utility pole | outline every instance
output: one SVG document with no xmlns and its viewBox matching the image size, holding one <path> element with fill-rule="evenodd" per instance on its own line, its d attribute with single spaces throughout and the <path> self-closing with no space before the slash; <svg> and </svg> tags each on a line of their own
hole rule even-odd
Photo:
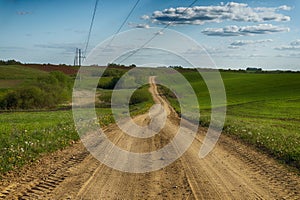
<svg viewBox="0 0 300 200">
<path fill-rule="evenodd" d="M 81 62 L 82 56 L 81 49 L 78 49 L 78 51 L 79 57 L 78 55 L 79 59 L 79 63 L 78 61 L 79 66 L 81 66 Z"/>
<path fill-rule="evenodd" d="M 76 48 L 75 56 L 74 61 L 74 66 L 77 66 L 78 62 L 78 48 Z"/>
<path fill-rule="evenodd" d="M 81 66 L 82 62 L 82 60 L 84 57 L 83 58 L 81 49 L 77 48 L 76 49 L 74 61 L 74 66 Z"/>
</svg>

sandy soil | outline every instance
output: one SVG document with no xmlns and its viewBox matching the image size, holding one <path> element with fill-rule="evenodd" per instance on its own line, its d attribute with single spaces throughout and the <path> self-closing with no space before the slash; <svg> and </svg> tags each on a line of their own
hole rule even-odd
<svg viewBox="0 0 300 200">
<path fill-rule="evenodd" d="M 190 148 L 185 152 L 183 156 L 168 166 L 160 170 L 146 173 L 126 173 L 112 169 L 101 163 L 90 155 L 81 142 L 76 143 L 67 149 L 45 156 L 35 163 L 25 166 L 22 170 L 8 174 L 0 183 L 0 199 L 300 199 L 300 175 L 285 166 L 279 164 L 271 158 L 229 137 L 222 135 L 213 151 L 203 159 L 199 159 L 198 154 L 206 132 L 206 128 L 200 128 L 196 137 Z M 149 152 L 161 148 L 170 142 L 178 127 L 178 117 L 168 104 L 157 92 L 154 78 L 150 77 L 151 86 L 150 90 L 156 103 L 160 103 L 167 111 L 167 121 L 160 133 L 150 138 L 140 139 L 129 136 L 121 131 L 115 124 L 105 128 L 105 133 L 113 143 L 124 149 L 134 152 Z M 148 114 L 138 116 L 134 119 L 137 124 L 146 125 L 151 122 Z"/>
</svg>

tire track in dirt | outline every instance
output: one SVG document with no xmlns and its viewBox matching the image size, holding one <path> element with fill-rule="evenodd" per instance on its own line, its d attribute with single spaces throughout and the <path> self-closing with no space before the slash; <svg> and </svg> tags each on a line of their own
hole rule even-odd
<svg viewBox="0 0 300 200">
<path fill-rule="evenodd" d="M 227 136 L 223 135 L 220 141 L 220 145 L 231 155 L 238 159 L 243 161 L 247 165 L 250 170 L 249 170 L 248 174 L 252 173 L 251 179 L 258 184 L 261 184 L 262 180 L 268 183 L 270 193 L 275 194 L 280 192 L 281 196 L 277 196 L 276 198 L 290 199 L 300 199 L 300 183 L 299 176 L 290 170 L 285 166 L 278 164 L 279 163 L 266 155 L 258 152 L 254 149 L 230 138 Z"/>
<path fill-rule="evenodd" d="M 52 157 L 45 156 L 39 160 L 35 163 L 25 166 L 22 170 L 8 174 L 6 178 L 1 182 L 0 189 L 0 199 L 44 199 L 44 197 L 60 185 L 65 179 L 69 174 L 68 169 L 76 165 L 81 162 L 85 159 L 89 153 L 83 148 L 81 144 L 76 144 L 72 147 L 80 147 L 77 149 L 68 149 L 61 151 L 56 152 L 51 155 Z"/>
<path fill-rule="evenodd" d="M 87 152 L 81 143 L 58 153 L 54 153 L 54 157 L 47 158 L 39 164 L 32 164 L 37 168 L 36 172 L 29 166 L 19 174 L 8 176 L 0 186 L 0 199 L 300 199 L 300 178 L 297 174 L 265 155 L 223 134 L 214 149 L 205 159 L 199 159 L 198 154 L 207 129 L 200 128 L 195 140 L 182 157 L 163 169 L 152 172 L 137 174 L 121 172 L 108 167 L 98 161 Z M 148 139 L 143 140 L 131 137 L 120 131 L 116 124 L 105 128 L 105 133 L 115 145 L 132 152 L 149 152 L 163 147 L 170 142 L 177 130 L 179 119 L 175 112 L 164 99 L 158 94 L 154 78 L 150 77 L 150 90 L 156 103 L 161 103 L 168 112 L 168 116 L 165 128 L 158 134 Z M 135 118 L 136 124 L 145 125 L 149 123 L 148 113 Z M 192 136 L 187 132 L 182 142 Z M 129 158 L 118 158 L 127 162 Z"/>
<path fill-rule="evenodd" d="M 60 183 L 64 181 L 66 177 L 68 177 L 69 173 L 68 169 L 76 165 L 84 160 L 85 158 L 89 153 L 87 152 L 83 152 L 79 154 L 70 158 L 62 163 L 58 168 L 54 170 L 41 180 L 34 183 L 34 182 L 28 185 L 31 185 L 23 192 L 21 192 L 21 195 L 18 195 L 18 199 L 33 199 L 33 198 L 37 199 L 49 193 L 53 190 L 60 185 Z"/>
</svg>

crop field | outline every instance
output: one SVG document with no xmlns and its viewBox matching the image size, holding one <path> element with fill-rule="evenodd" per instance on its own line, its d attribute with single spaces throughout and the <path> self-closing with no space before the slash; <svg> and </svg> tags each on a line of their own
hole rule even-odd
<svg viewBox="0 0 300 200">
<path fill-rule="evenodd" d="M 227 113 L 224 131 L 229 134 L 257 147 L 282 161 L 298 167 L 300 167 L 300 89 L 300 73 L 252 73 L 230 72 L 221 72 L 226 91 L 227 99 Z M 192 85 L 198 97 L 201 117 L 200 118 L 200 125 L 208 126 L 210 119 L 210 97 L 206 86 L 200 75 L 196 72 L 187 72 L 183 71 L 182 73 Z M 169 97 L 170 102 L 179 113 L 181 111 L 174 99 Z"/>
</svg>

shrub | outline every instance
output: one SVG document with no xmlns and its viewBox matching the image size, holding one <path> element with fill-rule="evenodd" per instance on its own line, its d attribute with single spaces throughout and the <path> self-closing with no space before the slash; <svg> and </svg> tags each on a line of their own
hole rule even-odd
<svg viewBox="0 0 300 200">
<path fill-rule="evenodd" d="M 99 88 L 106 89 L 114 89 L 115 85 L 116 85 L 120 78 L 118 77 L 114 77 L 109 81 L 103 82 L 99 82 L 97 87 Z"/>
<path fill-rule="evenodd" d="M 39 77 L 33 85 L 20 88 L 10 92 L 4 96 L 0 102 L 0 109 L 26 109 L 45 108 L 49 108 L 54 107 L 61 103 L 70 99 L 71 95 L 72 82 L 69 77 L 60 72 L 52 72 L 47 76 Z"/>
<path fill-rule="evenodd" d="M 148 94 L 150 93 L 146 90 L 142 89 L 139 89 L 135 91 L 132 95 L 130 99 L 130 100 L 129 104 L 132 105 L 144 102 L 149 101 L 149 96 L 151 100 L 151 95 Z"/>
</svg>

